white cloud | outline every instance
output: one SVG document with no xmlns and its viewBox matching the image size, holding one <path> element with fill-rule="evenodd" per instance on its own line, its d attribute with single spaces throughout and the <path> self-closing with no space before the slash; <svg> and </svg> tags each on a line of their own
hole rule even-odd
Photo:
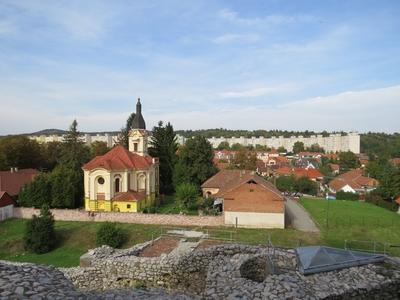
<svg viewBox="0 0 400 300">
<path fill-rule="evenodd" d="M 218 16 L 223 19 L 240 25 L 262 25 L 266 26 L 271 25 L 279 25 L 293 23 L 297 23 L 314 22 L 318 20 L 310 15 L 296 14 L 298 15 L 280 15 L 276 14 L 268 15 L 261 17 L 245 18 L 240 16 L 237 12 L 230 9 L 224 9 L 218 12 Z"/>
<path fill-rule="evenodd" d="M 248 34 L 227 34 L 221 35 L 217 37 L 212 40 L 215 44 L 223 44 L 239 42 L 240 43 L 252 43 L 256 42 L 260 40 L 260 36 L 258 34 L 250 33 Z"/>
</svg>

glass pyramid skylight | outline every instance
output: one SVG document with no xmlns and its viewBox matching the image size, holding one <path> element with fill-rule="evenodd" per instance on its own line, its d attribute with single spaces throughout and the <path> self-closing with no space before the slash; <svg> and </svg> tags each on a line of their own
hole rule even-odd
<svg viewBox="0 0 400 300">
<path fill-rule="evenodd" d="M 383 261 L 386 257 L 384 255 L 372 253 L 340 249 L 322 246 L 309 246 L 307 247 L 300 247 L 296 248 L 296 252 L 298 259 L 300 272 L 306 275 L 321 272 L 336 270 L 338 269 L 356 266 Z"/>
</svg>

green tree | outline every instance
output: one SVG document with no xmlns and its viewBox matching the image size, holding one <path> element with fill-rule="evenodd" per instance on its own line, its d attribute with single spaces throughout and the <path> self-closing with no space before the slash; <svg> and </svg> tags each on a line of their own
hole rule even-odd
<svg viewBox="0 0 400 300">
<path fill-rule="evenodd" d="M 40 145 L 35 141 L 28 138 L 24 136 L 11 136 L 0 139 L 0 170 L 8 170 L 12 167 L 25 168 L 41 168 L 43 161 Z"/>
<path fill-rule="evenodd" d="M 43 168 L 46 170 L 50 171 L 52 170 L 60 163 L 61 159 L 61 154 L 63 150 L 63 143 L 59 142 L 49 142 L 41 145 L 41 150 L 43 158 L 44 163 L 43 164 Z"/>
<path fill-rule="evenodd" d="M 98 246 L 107 245 L 111 247 L 116 248 L 120 247 L 123 243 L 125 239 L 124 233 L 123 233 L 122 229 L 118 227 L 115 223 L 106 222 L 101 225 L 96 234 L 96 242 Z"/>
<path fill-rule="evenodd" d="M 82 197 L 80 189 L 79 190 L 80 185 L 81 175 L 77 172 L 71 168 L 66 165 L 60 165 L 56 167 L 50 175 L 51 193 L 51 208 L 72 208 L 79 207 L 80 203 L 79 199 Z"/>
<path fill-rule="evenodd" d="M 295 186 L 296 180 L 294 176 L 293 175 L 291 176 L 281 176 L 275 179 L 276 187 L 277 189 L 283 192 L 291 192 L 295 190 Z"/>
<path fill-rule="evenodd" d="M 119 137 L 118 143 L 121 145 L 122 145 L 127 148 L 128 148 L 129 138 L 129 132 L 132 128 L 133 121 L 135 117 L 136 114 L 134 112 L 130 114 L 126 122 L 125 127 L 122 128 L 120 132 Z"/>
<path fill-rule="evenodd" d="M 97 156 L 100 156 L 106 154 L 109 150 L 109 149 L 106 142 L 100 141 L 94 141 L 90 146 L 91 157 L 93 158 Z"/>
<path fill-rule="evenodd" d="M 231 146 L 231 150 L 236 151 L 240 150 L 240 149 L 244 148 L 244 146 L 238 143 L 236 143 Z"/>
<path fill-rule="evenodd" d="M 213 162 L 214 154 L 211 144 L 202 136 L 197 136 L 187 140 L 185 145 L 179 149 L 178 161 L 175 166 L 174 173 L 174 185 L 177 186 L 182 183 L 192 183 L 198 187 L 206 180 L 217 172 L 217 169 Z"/>
<path fill-rule="evenodd" d="M 176 190 L 175 197 L 182 211 L 186 211 L 190 209 L 195 207 L 199 193 L 198 188 L 194 185 L 190 183 L 182 183 L 176 187 Z"/>
<path fill-rule="evenodd" d="M 294 143 L 293 147 L 293 151 L 296 155 L 297 154 L 304 151 L 305 147 L 304 149 L 304 143 L 300 141 L 298 141 Z"/>
<path fill-rule="evenodd" d="M 339 155 L 339 160 L 340 170 L 344 172 L 348 171 L 349 170 L 354 169 L 360 166 L 358 158 L 353 152 L 349 151 L 345 152 L 340 152 Z"/>
<path fill-rule="evenodd" d="M 41 173 L 35 177 L 33 181 L 25 185 L 22 189 L 19 194 L 18 201 L 19 205 L 26 207 L 32 207 L 39 208 L 45 205 L 51 205 L 51 181 L 50 174 L 46 173 Z"/>
<path fill-rule="evenodd" d="M 301 193 L 309 194 L 312 195 L 316 195 L 318 192 L 318 184 L 307 177 L 305 176 L 304 176 L 297 179 L 296 178 L 295 187 L 294 185 L 295 190 Z"/>
<path fill-rule="evenodd" d="M 217 150 L 229 150 L 230 148 L 230 146 L 228 142 L 227 141 L 223 141 L 218 145 Z"/>
<path fill-rule="evenodd" d="M 160 192 L 164 194 L 171 194 L 174 190 L 172 178 L 177 158 L 176 154 L 178 147 L 176 140 L 176 136 L 174 132 L 173 127 L 169 122 L 164 126 L 162 121 L 159 121 L 158 126 L 153 128 L 153 133 L 151 143 L 150 141 L 149 153 L 151 156 L 159 158 L 159 170 Z"/>
<path fill-rule="evenodd" d="M 53 249 L 55 245 L 56 237 L 54 227 L 54 219 L 47 205 L 44 205 L 41 210 L 39 216 L 34 215 L 32 219 L 27 222 L 25 232 L 24 239 L 24 243 L 25 249 L 33 252 L 38 254 L 42 254 L 48 252 Z"/>
<path fill-rule="evenodd" d="M 319 144 L 312 144 L 310 148 L 309 146 L 306 150 L 310 152 L 312 152 L 325 153 L 325 152 L 324 148 L 319 146 Z"/>
<path fill-rule="evenodd" d="M 281 146 L 276 150 L 280 153 L 285 153 L 288 151 L 282 146 Z"/>
<path fill-rule="evenodd" d="M 241 149 L 237 151 L 234 158 L 233 158 L 231 163 L 229 167 L 233 169 L 254 170 L 256 169 L 256 165 L 257 157 L 256 153 L 245 148 L 241 148 Z"/>
</svg>

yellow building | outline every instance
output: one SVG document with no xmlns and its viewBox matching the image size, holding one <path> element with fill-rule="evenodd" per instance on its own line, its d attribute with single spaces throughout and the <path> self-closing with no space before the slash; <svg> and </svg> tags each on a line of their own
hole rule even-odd
<svg viewBox="0 0 400 300">
<path fill-rule="evenodd" d="M 159 166 L 158 159 L 152 157 L 147 154 L 148 133 L 145 127 L 145 122 L 141 113 L 141 104 L 139 98 L 136 107 L 136 114 L 134 119 L 132 128 L 129 133 L 129 150 L 120 145 L 113 148 L 104 155 L 96 157 L 83 166 L 84 176 L 85 202 L 85 209 L 88 211 L 107 211 L 130 212 L 136 212 L 140 211 L 146 207 L 152 206 L 158 197 L 159 177 Z"/>
</svg>

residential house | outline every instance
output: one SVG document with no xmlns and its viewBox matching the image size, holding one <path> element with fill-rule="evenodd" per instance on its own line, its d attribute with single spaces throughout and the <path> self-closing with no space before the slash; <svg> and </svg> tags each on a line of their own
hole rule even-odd
<svg viewBox="0 0 400 300">
<path fill-rule="evenodd" d="M 375 189 L 379 184 L 377 180 L 373 178 L 363 176 L 363 169 L 356 169 L 347 172 L 338 176 L 328 183 L 328 187 L 330 191 L 335 193 L 340 191 L 363 194 L 371 191 Z"/>
<path fill-rule="evenodd" d="M 284 228 L 285 222 L 285 210 L 284 199 L 281 193 L 270 183 L 263 178 L 251 171 L 239 170 L 222 170 L 202 184 L 203 195 L 207 197 L 213 197 L 217 203 L 222 202 L 225 224 L 241 227 L 268 228 Z"/>
<path fill-rule="evenodd" d="M 129 133 L 129 150 L 120 145 L 113 148 L 104 155 L 96 157 L 82 167 L 84 174 L 85 208 L 88 211 L 107 211 L 136 212 L 153 205 L 158 196 L 159 184 L 159 160 L 148 155 L 147 150 L 149 133 L 146 131 L 145 122 L 141 113 L 141 104 L 139 98 L 136 107 L 136 114 L 134 119 L 132 128 Z"/>
<path fill-rule="evenodd" d="M 328 165 L 331 170 L 333 174 L 339 174 L 340 170 L 340 166 L 337 164 L 330 163 L 329 165 L 328 163 Z"/>
<path fill-rule="evenodd" d="M 320 181 L 322 180 L 324 176 L 318 169 L 308 168 L 285 167 L 280 167 L 282 168 L 279 168 L 274 171 L 276 176 L 288 176 L 292 175 L 299 178 L 300 177 L 307 177 L 312 180 L 315 181 Z"/>
<path fill-rule="evenodd" d="M 0 171 L 0 191 L 8 192 L 6 193 L 12 197 L 17 198 L 18 194 L 25 184 L 29 183 L 33 180 L 35 176 L 39 174 L 39 171 L 34 169 L 25 169 L 11 168 L 10 171 Z"/>
<path fill-rule="evenodd" d="M 393 165 L 397 167 L 400 167 L 400 158 L 394 158 L 389 161 L 393 164 L 391 165 Z"/>
<path fill-rule="evenodd" d="M 8 193 L 4 191 L 0 191 L 0 221 L 2 221 L 13 217 L 13 209 L 15 205 L 15 202 Z"/>
</svg>

